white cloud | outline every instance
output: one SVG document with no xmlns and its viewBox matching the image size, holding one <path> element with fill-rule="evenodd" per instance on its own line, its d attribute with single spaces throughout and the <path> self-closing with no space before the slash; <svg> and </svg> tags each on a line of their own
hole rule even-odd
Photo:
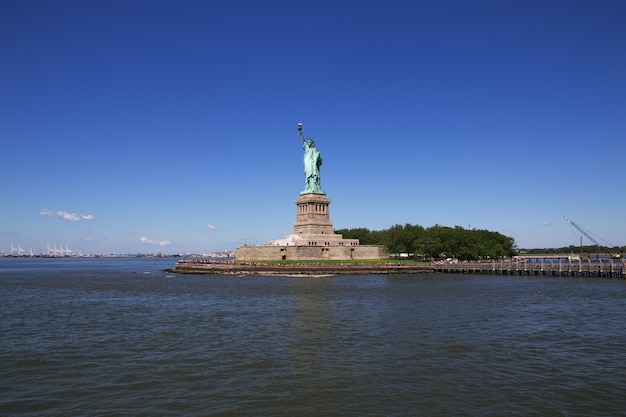
<svg viewBox="0 0 626 417">
<path fill-rule="evenodd" d="M 76 222 L 80 220 L 80 217 L 75 213 L 70 213 L 63 211 L 57 211 L 57 215 L 63 219 L 67 221 L 71 221 Z"/>
<path fill-rule="evenodd" d="M 144 236 L 139 239 L 142 243 L 149 245 L 167 246 L 170 245 L 170 242 L 166 240 L 161 241 L 150 239 Z"/>
<path fill-rule="evenodd" d="M 90 214 L 85 215 L 85 214 L 78 215 L 78 214 L 65 211 L 57 211 L 56 214 L 61 218 L 66 221 L 76 222 L 82 219 L 85 220 L 93 220 L 94 216 Z M 53 216 L 54 212 L 48 209 L 43 209 L 39 212 L 41 216 Z"/>
<path fill-rule="evenodd" d="M 553 223 L 549 221 L 544 221 L 543 224 L 545 226 L 551 226 Z"/>
<path fill-rule="evenodd" d="M 215 229 L 217 228 L 213 225 L 211 224 L 208 224 L 208 229 L 214 230 Z"/>
</svg>

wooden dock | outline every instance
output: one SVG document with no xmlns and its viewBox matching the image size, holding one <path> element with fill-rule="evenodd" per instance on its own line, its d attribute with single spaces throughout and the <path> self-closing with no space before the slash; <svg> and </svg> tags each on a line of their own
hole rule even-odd
<svg viewBox="0 0 626 417">
<path fill-rule="evenodd" d="M 614 261 L 593 264 L 581 262 L 537 263 L 516 262 L 508 261 L 496 261 L 492 262 L 468 263 L 463 262 L 447 264 L 435 264 L 436 272 L 447 273 L 482 274 L 493 275 L 513 275 L 536 276 L 575 277 L 620 278 L 625 278 L 626 266 L 621 262 L 612 262 Z"/>
</svg>

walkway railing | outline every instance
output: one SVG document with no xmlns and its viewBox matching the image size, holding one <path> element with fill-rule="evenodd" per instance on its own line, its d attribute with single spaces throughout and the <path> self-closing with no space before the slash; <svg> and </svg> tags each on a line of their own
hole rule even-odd
<svg viewBox="0 0 626 417">
<path fill-rule="evenodd" d="M 581 261 L 550 263 L 532 263 L 508 261 L 496 261 L 492 262 L 463 263 L 465 262 L 436 264 L 435 267 L 437 272 L 450 273 L 483 274 L 506 275 L 549 276 L 561 276 L 611 278 L 625 278 L 626 266 L 621 262 L 586 263 Z"/>
</svg>

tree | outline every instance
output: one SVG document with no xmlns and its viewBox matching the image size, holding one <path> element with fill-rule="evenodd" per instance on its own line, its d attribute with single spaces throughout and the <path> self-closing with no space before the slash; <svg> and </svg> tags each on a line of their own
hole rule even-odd
<svg viewBox="0 0 626 417">
<path fill-rule="evenodd" d="M 380 231 L 371 231 L 365 228 L 347 229 L 337 230 L 346 238 L 359 239 L 362 244 L 377 244 L 384 245 L 389 253 L 393 254 L 406 253 L 412 253 L 416 257 L 432 258 L 451 257 L 466 260 L 474 260 L 487 257 L 495 259 L 507 256 L 514 256 L 517 252 L 514 239 L 496 232 L 484 230 L 468 230 L 458 226 L 452 228 L 438 225 L 428 228 L 417 225 L 405 224 L 404 226 L 396 224 L 388 229 Z"/>
</svg>

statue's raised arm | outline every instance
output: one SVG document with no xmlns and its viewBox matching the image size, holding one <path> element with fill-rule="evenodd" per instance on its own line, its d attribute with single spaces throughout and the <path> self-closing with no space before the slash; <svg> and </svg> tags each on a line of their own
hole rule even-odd
<svg viewBox="0 0 626 417">
<path fill-rule="evenodd" d="M 303 145 L 304 155 L 304 168 L 306 183 L 305 190 L 301 194 L 315 193 L 316 194 L 326 194 L 321 188 L 320 166 L 322 165 L 322 158 L 320 152 L 315 146 L 314 140 L 312 138 L 306 139 L 305 138 L 302 132 L 302 123 L 298 123 L 298 131 Z"/>
<path fill-rule="evenodd" d="M 298 127 L 299 135 L 304 146 L 305 145 L 306 147 L 306 141 L 304 136 L 302 132 L 302 123 L 298 123 Z"/>
</svg>

